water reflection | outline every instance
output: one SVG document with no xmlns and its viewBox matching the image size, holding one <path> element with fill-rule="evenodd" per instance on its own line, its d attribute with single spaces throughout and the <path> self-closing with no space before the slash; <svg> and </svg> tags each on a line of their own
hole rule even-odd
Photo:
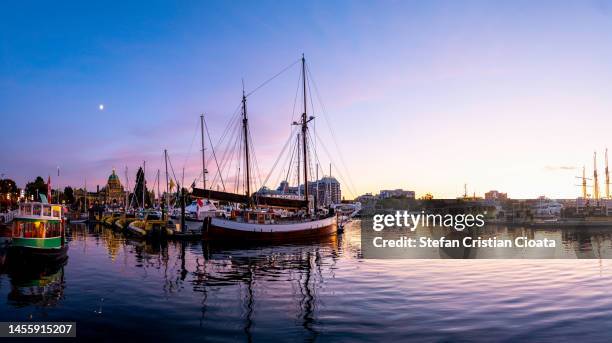
<svg viewBox="0 0 612 343">
<path fill-rule="evenodd" d="M 32 306 L 40 308 L 45 308 L 57 306 L 63 300 L 65 284 L 64 275 L 64 267 L 66 261 L 35 267 L 33 266 L 26 269 L 9 267 L 8 274 L 10 278 L 11 288 L 7 298 L 10 305 L 16 307 L 27 307 Z"/>
<path fill-rule="evenodd" d="M 253 324 L 253 315 L 255 311 L 257 300 L 257 293 L 255 289 L 261 280 L 262 286 L 266 281 L 273 282 L 288 282 L 292 290 L 295 307 L 295 318 L 307 333 L 310 340 L 315 340 L 319 333 L 316 327 L 317 290 L 324 281 L 323 268 L 333 269 L 341 252 L 341 239 L 333 235 L 319 240 L 288 245 L 264 245 L 254 246 L 238 245 L 230 246 L 202 242 L 202 250 L 207 262 L 195 271 L 194 289 L 203 292 L 207 297 L 209 288 L 234 284 L 240 284 L 244 286 L 242 305 L 243 331 L 250 342 L 252 338 L 251 331 Z M 329 261 L 323 262 L 322 253 L 331 257 Z M 205 303 L 203 303 L 203 314 L 205 311 Z"/>
<path fill-rule="evenodd" d="M 363 257 L 369 258 L 452 259 L 513 259 L 517 258 L 528 259 L 612 259 L 612 228 L 598 227 L 589 228 L 581 227 L 572 228 L 528 227 L 491 225 L 471 230 L 457 231 L 442 227 L 419 227 L 414 232 L 403 230 L 386 230 L 382 232 L 376 232 L 370 229 L 369 223 L 364 223 L 364 231 L 361 243 L 363 250 Z M 411 247 L 387 248 L 380 248 L 381 239 L 397 242 L 403 242 L 410 238 L 416 243 Z M 423 245 L 425 239 L 433 242 L 429 245 Z M 444 241 L 447 245 L 439 243 Z"/>
<path fill-rule="evenodd" d="M 152 242 L 128 239 L 121 234 L 100 226 L 74 225 L 68 229 L 69 257 L 67 263 L 40 270 L 13 271 L 4 253 L 0 250 L 0 320 L 74 320 L 79 322 L 79 338 L 97 338 L 118 333 L 141 340 L 194 339 L 230 341 L 241 340 L 251 341 L 279 338 L 301 341 L 367 339 L 374 340 L 381 335 L 395 339 L 452 340 L 456 332 L 490 330 L 509 340 L 513 335 L 504 328 L 513 327 L 518 331 L 540 330 L 541 308 L 547 308 L 546 323 L 552 323 L 567 316 L 581 318 L 587 310 L 606 318 L 612 313 L 612 297 L 608 298 L 604 293 L 612 284 L 612 272 L 605 261 L 462 261 L 418 260 L 365 260 L 361 258 L 359 225 L 348 227 L 343 235 L 297 244 L 275 245 L 223 245 L 204 242 Z M 599 256 L 612 243 L 612 230 L 584 230 L 490 227 L 482 234 L 502 236 L 555 237 L 562 240 L 564 248 L 583 256 Z M 470 256 L 474 251 L 460 251 L 461 256 Z M 490 312 L 501 307 L 503 312 Z"/>
</svg>

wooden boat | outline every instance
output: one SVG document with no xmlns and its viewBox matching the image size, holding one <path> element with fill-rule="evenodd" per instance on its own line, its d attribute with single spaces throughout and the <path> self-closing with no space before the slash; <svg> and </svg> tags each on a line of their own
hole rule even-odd
<svg viewBox="0 0 612 343">
<path fill-rule="evenodd" d="M 268 241 L 299 240 L 308 239 L 333 235 L 336 231 L 337 220 L 335 216 L 319 219 L 292 221 L 276 221 L 266 214 L 251 212 L 245 212 L 246 217 L 241 220 L 216 217 L 212 218 L 203 233 L 203 239 L 208 240 L 229 240 Z"/>
<path fill-rule="evenodd" d="M 19 211 L 13 221 L 12 230 L 12 242 L 9 251 L 10 261 L 21 260 L 33 260 L 36 262 L 44 262 L 61 260 L 66 258 L 67 254 L 67 246 L 65 240 L 65 228 L 64 221 L 62 217 L 63 211 L 62 205 L 36 202 L 30 203 L 23 203 L 19 205 Z"/>
<path fill-rule="evenodd" d="M 302 63 L 301 74 L 304 106 L 300 121 L 292 123 L 299 128 L 293 132 L 297 134 L 297 156 L 298 170 L 302 169 L 302 176 L 298 175 L 298 181 L 302 182 L 303 193 L 298 192 L 297 197 L 269 196 L 259 192 L 251 193 L 251 187 L 252 179 L 250 167 L 252 163 L 250 155 L 254 152 L 249 148 L 250 143 L 246 101 L 247 97 L 243 90 L 241 118 L 232 122 L 242 123 L 241 127 L 234 127 L 242 132 L 232 137 L 240 137 L 243 141 L 238 145 L 245 149 L 239 154 L 243 160 L 238 166 L 244 166 L 244 194 L 215 191 L 206 188 L 205 176 L 203 189 L 194 188 L 192 194 L 197 197 L 208 200 L 212 199 L 236 204 L 234 213 L 228 218 L 217 216 L 211 217 L 204 222 L 202 238 L 206 240 L 237 240 L 260 241 L 278 241 L 327 236 L 336 234 L 337 228 L 337 218 L 332 211 L 325 213 L 318 208 L 315 196 L 309 196 L 309 171 L 311 170 L 309 152 L 315 150 L 309 148 L 308 139 L 310 135 L 308 124 L 315 118 L 308 116 L 307 107 L 307 77 L 305 59 L 302 55 Z M 283 218 L 275 214 L 274 209 L 291 209 L 291 215 Z M 202 175 L 206 175 L 205 159 L 203 155 L 203 166 Z M 202 131 L 202 143 L 204 143 L 204 135 Z"/>
</svg>

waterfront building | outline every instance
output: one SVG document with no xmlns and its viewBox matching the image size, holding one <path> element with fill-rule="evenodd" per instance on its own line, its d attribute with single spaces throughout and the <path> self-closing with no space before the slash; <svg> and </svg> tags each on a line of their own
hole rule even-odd
<svg viewBox="0 0 612 343">
<path fill-rule="evenodd" d="M 332 204 L 340 204 L 342 199 L 341 194 L 341 189 L 339 181 L 333 177 L 324 177 L 319 180 L 314 182 L 309 182 L 309 194 L 317 194 L 317 200 L 320 205 L 324 206 L 328 206 Z"/>
<path fill-rule="evenodd" d="M 490 191 L 485 193 L 485 199 L 488 200 L 508 200 L 507 193 L 503 193 L 496 190 L 492 190 Z"/>
<path fill-rule="evenodd" d="M 108 178 L 106 186 L 100 189 L 98 196 L 100 201 L 105 204 L 111 205 L 124 206 L 126 193 L 116 173 L 114 168 L 111 174 Z"/>
<path fill-rule="evenodd" d="M 402 198 L 415 199 L 415 192 L 413 191 L 400 189 L 397 189 L 393 190 L 381 190 L 379 196 L 380 199 L 395 198 Z"/>
<path fill-rule="evenodd" d="M 600 199 L 582 198 L 576 198 L 576 205 L 575 210 L 577 215 L 596 216 L 612 216 L 612 199 Z"/>
<path fill-rule="evenodd" d="M 308 188 L 309 194 L 317 196 L 317 202 L 319 206 L 328 206 L 332 204 L 336 204 L 341 203 L 342 199 L 341 186 L 339 181 L 333 177 L 324 177 L 319 180 L 308 182 Z M 266 187 L 261 188 L 257 193 L 262 194 L 287 197 L 288 196 L 296 196 L 304 194 L 304 186 L 302 183 L 298 188 L 297 186 L 293 187 L 289 186 L 288 181 L 282 181 L 275 190 L 270 189 Z"/>
<path fill-rule="evenodd" d="M 366 193 L 362 195 L 357 197 L 356 200 L 357 201 L 364 203 L 364 202 L 368 202 L 373 201 L 378 199 L 378 196 L 374 195 L 371 193 Z"/>
<path fill-rule="evenodd" d="M 89 192 L 84 189 L 78 189 L 74 190 L 75 200 L 83 206 L 87 204 L 90 206 L 94 204 L 107 205 L 111 205 L 117 207 L 124 207 L 127 192 L 121 183 L 119 178 L 114 169 L 107 179 L 107 184 L 101 188 L 98 186 L 95 192 Z"/>
</svg>

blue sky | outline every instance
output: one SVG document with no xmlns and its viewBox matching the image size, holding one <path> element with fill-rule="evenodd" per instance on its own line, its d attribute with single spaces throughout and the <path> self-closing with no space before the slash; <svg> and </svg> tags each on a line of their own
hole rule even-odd
<svg viewBox="0 0 612 343">
<path fill-rule="evenodd" d="M 355 193 L 376 192 L 382 188 L 406 188 L 452 198 L 463 191 L 463 184 L 479 193 L 495 188 L 517 197 L 537 196 L 572 197 L 579 194 L 573 178 L 584 163 L 591 171 L 593 149 L 602 154 L 608 143 L 611 118 L 612 4 L 604 1 L 479 2 L 475 1 L 342 1 L 301 3 L 295 1 L 245 2 L 27 2 L 3 3 L 0 12 L 0 113 L 4 129 L 0 135 L 0 172 L 22 184 L 38 175 L 53 175 L 58 164 L 63 169 L 59 184 L 102 184 L 112 168 L 134 170 L 145 160 L 152 169 L 160 167 L 162 150 L 167 147 L 177 166 L 185 165 L 188 178 L 199 173 L 198 140 L 192 145 L 199 113 L 206 113 L 213 137 L 218 136 L 240 99 L 242 77 L 248 91 L 305 53 L 353 181 Z M 250 116 L 259 159 L 264 170 L 273 163 L 288 134 L 298 69 L 287 72 L 249 99 Z M 327 137 L 324 121 L 319 119 L 321 136 Z"/>
</svg>

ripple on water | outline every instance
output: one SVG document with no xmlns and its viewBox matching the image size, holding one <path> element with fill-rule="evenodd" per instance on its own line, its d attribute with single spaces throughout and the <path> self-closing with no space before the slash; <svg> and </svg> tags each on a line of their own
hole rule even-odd
<svg viewBox="0 0 612 343">
<path fill-rule="evenodd" d="M 82 338 L 122 334 L 139 339 L 202 339 L 228 341 L 251 339 L 322 340 L 341 340 L 380 341 L 381 337 L 389 340 L 448 341 L 512 341 L 524 339 L 551 341 L 576 340 L 607 340 L 607 328 L 612 327 L 612 263 L 607 260 L 364 260 L 359 258 L 358 227 L 349 227 L 343 236 L 317 243 L 241 248 L 219 247 L 198 243 L 180 243 L 154 244 L 130 240 L 101 227 L 89 228 L 81 226 L 72 228 L 68 263 L 60 269 L 60 274 L 51 274 L 48 285 L 19 287 L 21 280 L 8 274 L 0 274 L 0 320 L 75 320 L 79 322 L 79 334 Z"/>
</svg>

